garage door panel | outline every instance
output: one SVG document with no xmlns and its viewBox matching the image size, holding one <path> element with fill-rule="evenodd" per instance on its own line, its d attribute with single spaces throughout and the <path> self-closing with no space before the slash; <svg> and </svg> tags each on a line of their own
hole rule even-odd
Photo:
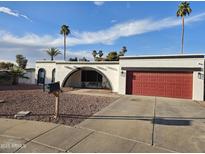
<svg viewBox="0 0 205 154">
<path fill-rule="evenodd" d="M 187 72 L 128 72 L 127 75 L 127 93 L 130 94 L 142 95 L 155 96 L 171 97 L 178 98 L 184 98 L 191 99 L 192 95 L 193 73 Z"/>
</svg>

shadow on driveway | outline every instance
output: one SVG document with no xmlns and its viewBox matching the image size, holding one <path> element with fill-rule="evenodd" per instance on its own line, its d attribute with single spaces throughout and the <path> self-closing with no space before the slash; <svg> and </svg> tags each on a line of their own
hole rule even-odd
<svg viewBox="0 0 205 154">
<path fill-rule="evenodd" d="M 154 124 L 164 125 L 168 125 L 183 126 L 190 126 L 192 121 L 193 120 L 188 120 L 174 119 L 170 119 L 156 118 Z"/>
</svg>

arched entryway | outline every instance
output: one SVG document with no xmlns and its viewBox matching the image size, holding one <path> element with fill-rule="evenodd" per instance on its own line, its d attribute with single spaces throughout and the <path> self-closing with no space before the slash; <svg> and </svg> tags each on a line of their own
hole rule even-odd
<svg viewBox="0 0 205 154">
<path fill-rule="evenodd" d="M 68 74 L 63 83 L 63 87 L 81 88 L 85 88 L 100 89 L 112 89 L 110 82 L 106 76 L 100 71 L 96 69 L 88 67 L 82 67 L 84 68 L 79 68 L 75 70 Z"/>
<path fill-rule="evenodd" d="M 45 79 L 46 73 L 45 69 L 41 68 L 38 70 L 38 75 L 37 84 L 45 84 Z"/>
</svg>

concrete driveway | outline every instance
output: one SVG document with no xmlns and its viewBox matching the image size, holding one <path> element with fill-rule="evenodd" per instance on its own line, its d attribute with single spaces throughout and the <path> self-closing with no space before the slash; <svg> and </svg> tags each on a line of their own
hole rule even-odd
<svg viewBox="0 0 205 154">
<path fill-rule="evenodd" d="M 205 108 L 194 102 L 189 100 L 163 98 L 155 97 L 131 96 L 123 96 L 89 119 L 74 127 L 64 126 L 64 125 L 40 122 L 22 120 L 0 119 L 0 152 L 150 152 L 154 153 L 161 152 L 205 152 Z"/>
<path fill-rule="evenodd" d="M 77 126 L 84 128 L 88 128 L 96 131 L 105 133 L 110 134 L 117 137 L 120 137 L 138 142 L 136 144 L 130 152 L 205 152 L 205 108 L 201 106 L 195 102 L 190 100 L 176 99 L 156 97 L 132 96 L 124 96 L 117 101 L 106 108 L 102 111 L 96 114 L 96 119 L 91 119 L 87 120 Z M 146 149 L 141 147 L 138 143 L 142 143 L 150 145 L 150 147 Z M 78 145 L 78 149 L 80 146 L 84 149 L 84 146 L 90 147 L 88 145 Z M 82 152 L 81 150 L 76 152 Z"/>
</svg>

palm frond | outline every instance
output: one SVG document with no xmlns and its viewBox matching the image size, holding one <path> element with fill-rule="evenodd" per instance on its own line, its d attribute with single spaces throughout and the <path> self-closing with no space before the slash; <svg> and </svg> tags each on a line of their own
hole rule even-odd
<svg viewBox="0 0 205 154">
<path fill-rule="evenodd" d="M 181 2 L 179 6 L 178 5 L 178 9 L 176 13 L 177 17 L 181 16 L 182 17 L 187 15 L 191 15 L 189 14 L 193 11 L 192 10 L 190 6 L 190 3 L 185 1 L 186 2 Z"/>
<path fill-rule="evenodd" d="M 70 31 L 69 26 L 65 25 L 62 25 L 61 27 L 60 34 L 67 35 L 71 34 L 70 33 Z"/>
</svg>

